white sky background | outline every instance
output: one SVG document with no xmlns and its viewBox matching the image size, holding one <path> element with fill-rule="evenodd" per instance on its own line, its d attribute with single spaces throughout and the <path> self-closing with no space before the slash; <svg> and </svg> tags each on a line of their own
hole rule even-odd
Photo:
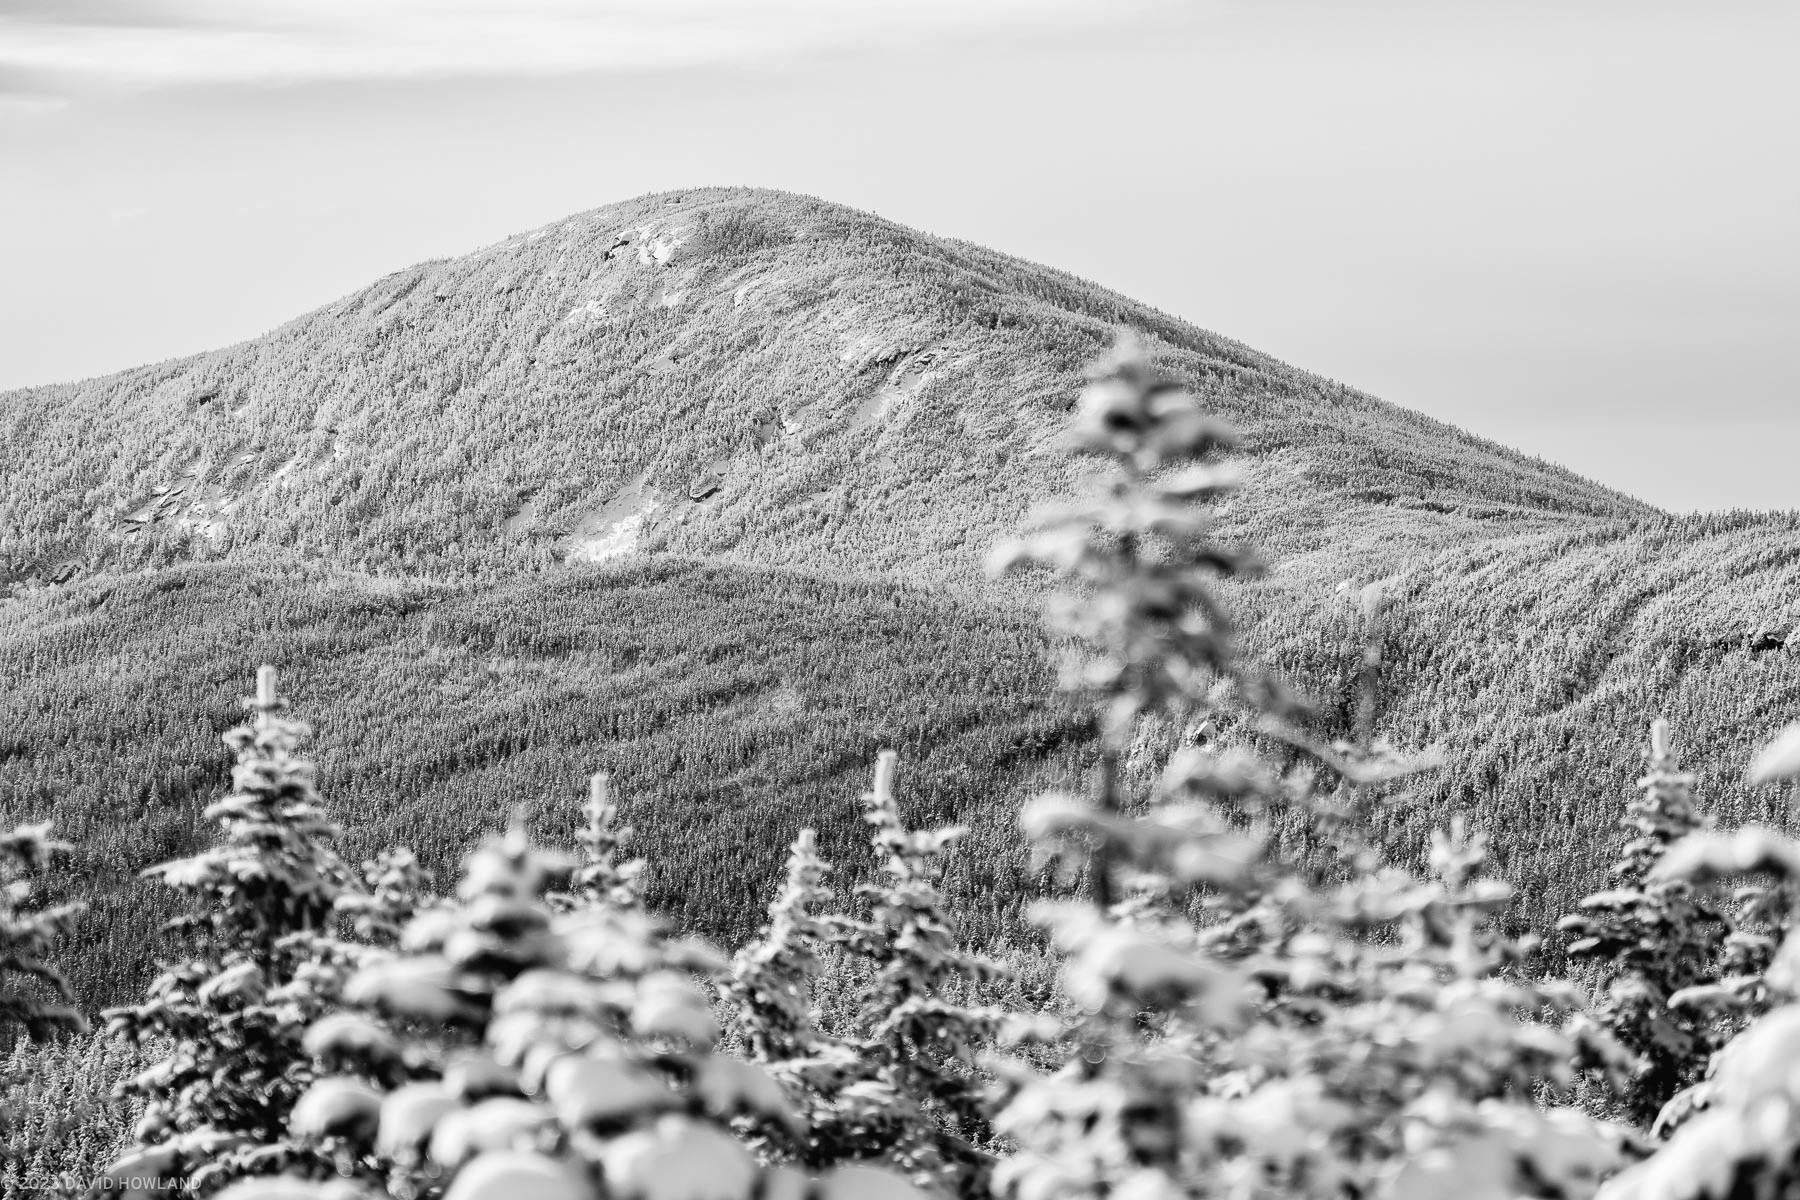
<svg viewBox="0 0 1800 1200">
<path fill-rule="evenodd" d="M 456 254 L 573 212 L 655 189 L 751 183 L 809 192 L 1074 271 L 1292 362 L 1541 455 L 1672 509 L 1800 508 L 1800 5 L 1784 0 L 1507 0 L 625 0 L 0 0 L 0 388 L 90 375 L 238 341 L 420 259 Z"/>
</svg>

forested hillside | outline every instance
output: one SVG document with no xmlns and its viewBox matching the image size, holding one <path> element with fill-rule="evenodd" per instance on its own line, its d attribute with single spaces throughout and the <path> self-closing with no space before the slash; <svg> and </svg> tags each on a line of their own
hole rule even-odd
<svg viewBox="0 0 1800 1200">
<path fill-rule="evenodd" d="M 1642 514 L 1642 507 L 1582 480 L 1273 360 L 1067 276 L 811 199 L 763 191 L 697 191 L 614 204 L 456 259 L 419 265 L 242 345 L 96 380 L 0 396 L 0 558 L 13 582 L 225 556 L 298 554 L 376 570 L 458 574 L 599 559 L 629 549 L 966 583 L 989 544 L 1039 500 L 1068 492 L 1072 461 L 1052 446 L 1079 386 L 1079 373 L 1123 323 L 1153 336 L 1157 357 L 1245 431 L 1260 487 L 1239 502 L 1242 522 L 1283 558 L 1355 531 L 1375 547 L 1395 525 L 1412 541 L 1454 543 L 1496 526 Z"/>
<path fill-rule="evenodd" d="M 1059 773 L 1092 757 L 1089 723 L 1044 699 L 1047 649 L 1030 610 L 1034 581 L 988 582 L 980 567 L 994 540 L 1086 478 L 1061 440 L 1086 365 L 1122 326 L 1137 330 L 1154 361 L 1240 430 L 1247 485 L 1220 507 L 1221 536 L 1261 547 L 1271 571 L 1229 588 L 1252 645 L 1322 703 L 1327 736 L 1351 728 L 1370 614 L 1380 613 L 1385 656 L 1374 731 L 1405 747 L 1444 741 L 1449 768 L 1420 781 L 1412 806 L 1380 818 L 1403 857 L 1452 809 L 1476 814 L 1536 925 L 1594 885 L 1645 721 L 1670 715 L 1714 812 L 1776 819 L 1739 776 L 1752 740 L 1800 707 L 1793 517 L 1673 518 L 1560 470 L 1313 375 L 1057 272 L 799 195 L 700 189 L 613 204 L 454 259 L 413 267 L 245 344 L 94 380 L 0 394 L 0 817 L 56 820 L 83 848 L 63 890 L 100 906 L 81 936 L 113 940 L 104 973 L 77 975 L 90 1000 L 135 980 L 156 913 L 130 879 L 140 866 L 193 845 L 201 806 L 225 777 L 215 736 L 235 719 L 244 662 L 277 663 L 301 703 L 330 699 L 321 778 L 344 804 L 355 848 L 406 840 L 438 864 L 521 795 L 542 796 L 546 837 L 558 833 L 571 767 L 610 769 L 653 852 L 652 900 L 728 940 L 744 932 L 797 824 L 812 821 L 840 858 L 854 839 L 843 779 L 882 744 L 904 749 L 935 818 L 970 820 L 984 849 L 952 877 L 982 936 L 1009 925 L 1020 894 L 1022 855 L 1002 833 L 1019 778 Z"/>
<path fill-rule="evenodd" d="M 48 816 L 81 848 L 53 882 L 57 897 L 90 902 L 70 974 L 91 1006 L 139 987 L 162 912 L 154 891 L 133 881 L 150 863 L 194 850 L 205 834 L 201 813 L 229 776 L 218 736 L 237 721 L 243 661 L 269 661 L 288 672 L 296 700 L 321 710 L 320 778 L 351 828 L 353 853 L 406 844 L 434 871 L 449 872 L 468 843 L 526 798 L 525 817 L 543 837 L 570 842 L 577 818 L 568 763 L 606 771 L 655 868 L 645 881 L 648 899 L 692 929 L 733 941 L 753 930 L 795 831 L 812 824 L 825 851 L 856 870 L 864 841 L 853 778 L 882 746 L 907 753 L 911 818 L 972 821 L 979 852 L 952 884 L 978 937 L 1016 929 L 1025 858 L 1010 832 L 1010 815 L 1037 771 L 1075 763 L 1088 723 L 1050 700 L 1044 640 L 1031 613 L 947 598 L 922 588 L 835 582 L 783 571 L 650 561 L 483 588 L 376 580 L 331 568 L 195 565 L 120 580 L 88 581 L 0 609 L 0 676 L 16 682 L 0 693 L 0 792 L 6 813 Z"/>
<path fill-rule="evenodd" d="M 1494 835 L 1494 858 L 1520 890 L 1517 917 L 1542 929 L 1603 879 L 1597 848 L 1612 846 L 1616 806 L 1641 757 L 1641 730 L 1658 715 L 1672 721 L 1710 812 L 1729 825 L 1754 822 L 1791 826 L 1791 807 L 1779 791 L 1747 787 L 1742 766 L 1762 735 L 1800 713 L 1800 637 L 1788 644 L 1800 621 L 1800 517 L 1773 515 L 1663 517 L 1491 539 L 1430 553 L 1388 576 L 1366 571 L 1346 575 L 1336 587 L 1274 585 L 1251 594 L 1261 615 L 1256 631 L 1290 678 L 1315 691 L 1342 732 L 1353 727 L 1363 639 L 1378 627 L 1383 661 L 1373 728 L 1405 746 L 1442 745 L 1446 767 L 1416 780 L 1412 806 L 1385 814 L 1381 824 L 1402 844 L 1417 847 L 1445 812 L 1462 811 Z"/>
</svg>

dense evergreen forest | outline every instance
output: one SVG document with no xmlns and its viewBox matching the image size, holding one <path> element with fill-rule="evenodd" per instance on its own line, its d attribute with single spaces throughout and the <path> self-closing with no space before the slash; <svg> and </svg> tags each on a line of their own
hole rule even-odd
<svg viewBox="0 0 1800 1200">
<path fill-rule="evenodd" d="M 653 560 L 526 580 L 500 588 L 394 583 L 333 570 L 199 564 L 50 592 L 23 627 L 0 639 L 0 673 L 20 682 L 0 697 L 0 788 L 11 812 L 50 816 L 81 848 L 55 882 L 58 896 L 91 905 L 71 971 L 84 1002 L 100 1007 L 142 986 L 162 906 L 136 875 L 151 863 L 192 850 L 206 835 L 201 811 L 228 778 L 217 737 L 236 722 L 243 661 L 278 665 L 296 702 L 325 711 L 319 773 L 352 831 L 352 852 L 405 843 L 433 870 L 452 869 L 468 843 L 526 798 L 533 831 L 566 842 L 576 822 L 568 763 L 609 771 L 642 831 L 647 899 L 693 929 L 734 942 L 752 931 L 796 829 L 811 823 L 832 857 L 857 865 L 863 836 L 852 781 L 881 746 L 909 756 L 909 818 L 973 823 L 981 853 L 957 871 L 954 888 L 972 928 L 992 938 L 1015 929 L 1026 865 L 1008 816 L 1033 778 L 1077 765 L 1089 722 L 1050 698 L 1046 642 L 1031 613 L 897 585 L 838 582 L 782 571 Z"/>
</svg>

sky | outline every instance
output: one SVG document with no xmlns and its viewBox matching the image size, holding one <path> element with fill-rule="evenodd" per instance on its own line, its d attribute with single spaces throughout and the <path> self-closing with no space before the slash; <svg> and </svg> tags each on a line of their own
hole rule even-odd
<svg viewBox="0 0 1800 1200">
<path fill-rule="evenodd" d="M 422 259 L 455 255 L 591 207 L 650 191 L 743 183 L 809 193 L 1072 271 L 1287 361 L 1561 464 L 1673 511 L 1800 507 L 1800 5 L 1784 0 L 895 0 L 0 0 L 0 389 L 84 377 L 240 341 Z"/>
</svg>

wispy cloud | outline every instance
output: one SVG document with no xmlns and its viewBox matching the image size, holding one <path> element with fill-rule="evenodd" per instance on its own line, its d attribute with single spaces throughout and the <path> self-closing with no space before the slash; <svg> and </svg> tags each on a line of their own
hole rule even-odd
<svg viewBox="0 0 1800 1200">
<path fill-rule="evenodd" d="M 751 60 L 827 46 L 907 38 L 955 37 L 1026 22 L 1038 27 L 1116 19 L 1139 5 L 1125 0 L 382 0 L 0 0 L 0 75 L 50 82 L 54 88 L 175 86 L 485 75 L 554 74 Z"/>
</svg>

